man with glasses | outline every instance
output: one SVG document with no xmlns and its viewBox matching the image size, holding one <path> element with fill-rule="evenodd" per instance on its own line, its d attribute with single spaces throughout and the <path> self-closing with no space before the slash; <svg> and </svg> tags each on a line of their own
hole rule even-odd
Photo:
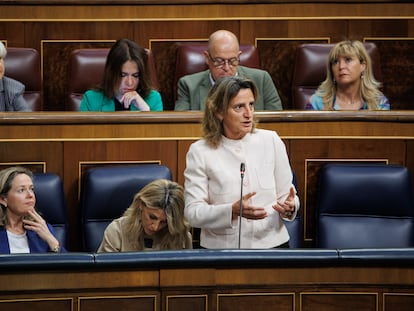
<svg viewBox="0 0 414 311">
<path fill-rule="evenodd" d="M 175 110 L 183 111 L 184 110 L 204 110 L 206 97 L 213 84 L 219 79 L 225 76 L 242 76 L 250 79 L 254 81 L 259 91 L 259 95 L 255 105 L 255 110 L 282 110 L 282 104 L 278 93 L 268 72 L 258 69 L 246 67 L 239 65 L 241 52 L 239 48 L 239 43 L 237 37 L 231 32 L 224 30 L 219 30 L 210 35 L 208 46 L 208 50 L 204 52 L 205 57 L 205 61 L 209 69 L 201 72 L 184 76 L 178 82 L 178 97 L 175 106 Z"/>
</svg>

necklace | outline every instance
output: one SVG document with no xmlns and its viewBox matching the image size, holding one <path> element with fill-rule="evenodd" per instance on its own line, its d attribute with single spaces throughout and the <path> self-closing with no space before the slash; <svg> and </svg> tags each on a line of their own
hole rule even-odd
<svg viewBox="0 0 414 311">
<path fill-rule="evenodd" d="M 358 110 L 362 108 L 363 104 L 362 100 L 359 97 L 357 100 L 353 101 L 354 100 L 346 101 L 337 97 L 336 100 L 335 104 L 339 109 L 344 110 Z"/>
</svg>

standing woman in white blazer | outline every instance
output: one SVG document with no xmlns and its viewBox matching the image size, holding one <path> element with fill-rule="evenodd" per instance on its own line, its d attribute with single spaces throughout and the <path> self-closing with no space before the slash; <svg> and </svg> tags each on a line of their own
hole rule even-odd
<svg viewBox="0 0 414 311">
<path fill-rule="evenodd" d="M 258 92 L 253 81 L 240 77 L 226 77 L 219 80 L 211 90 L 206 101 L 206 106 L 203 119 L 203 138 L 192 144 L 186 156 L 185 183 L 185 216 L 193 227 L 201 228 L 200 245 L 204 248 L 272 248 L 289 246 L 289 235 L 282 219 L 293 220 L 299 208 L 299 200 L 292 182 L 292 172 L 284 143 L 274 131 L 255 129 L 254 106 Z M 242 178 L 240 173 L 241 163 L 246 168 Z M 243 195 L 240 201 L 241 191 Z"/>
</svg>

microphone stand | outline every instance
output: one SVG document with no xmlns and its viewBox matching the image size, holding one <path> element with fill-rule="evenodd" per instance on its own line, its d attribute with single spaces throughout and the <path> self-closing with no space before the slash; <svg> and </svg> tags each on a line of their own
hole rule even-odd
<svg viewBox="0 0 414 311">
<path fill-rule="evenodd" d="M 239 232 L 238 249 L 242 248 L 241 247 L 241 229 L 242 217 L 242 213 L 243 201 L 242 203 L 243 195 L 243 182 L 245 170 L 245 164 L 243 163 L 241 163 L 240 168 L 241 180 L 240 197 L 239 216 Z"/>
</svg>

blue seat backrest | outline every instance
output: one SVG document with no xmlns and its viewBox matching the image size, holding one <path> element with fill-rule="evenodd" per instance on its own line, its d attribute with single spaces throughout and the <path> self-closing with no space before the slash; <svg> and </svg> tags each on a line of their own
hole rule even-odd
<svg viewBox="0 0 414 311">
<path fill-rule="evenodd" d="M 55 235 L 63 247 L 66 247 L 68 236 L 68 220 L 63 185 L 61 178 L 57 175 L 53 173 L 34 173 L 34 179 L 33 181 L 35 189 L 36 201 L 36 208 L 48 223 L 52 225 L 54 230 Z"/>
<path fill-rule="evenodd" d="M 316 246 L 327 248 L 358 248 L 393 247 L 414 247 L 414 206 L 413 191 L 410 173 L 406 167 L 397 165 L 373 164 L 330 164 L 321 169 L 318 198 Z"/>
<path fill-rule="evenodd" d="M 93 168 L 86 171 L 82 182 L 80 208 L 81 207 L 83 246 L 85 251 L 95 252 L 101 243 L 104 231 L 109 223 L 122 215 L 132 202 L 134 195 L 142 188 L 150 182 L 157 179 L 167 179 L 172 180 L 172 175 L 170 169 L 166 166 L 155 164 L 144 164 L 142 165 L 114 166 Z"/>
<path fill-rule="evenodd" d="M 293 221 L 284 221 L 284 223 L 288 231 L 290 239 L 289 240 L 289 247 L 292 248 L 301 248 L 302 246 L 302 239 L 303 233 L 301 219 L 299 212 L 296 217 Z"/>
<path fill-rule="evenodd" d="M 284 221 L 284 223 L 288 231 L 289 235 L 289 247 L 292 248 L 298 248 L 302 247 L 303 229 L 300 214 L 300 212 L 298 212 L 295 219 L 292 221 Z M 296 176 L 294 172 L 292 170 L 293 178 L 292 182 L 296 189 L 298 189 Z"/>
</svg>

